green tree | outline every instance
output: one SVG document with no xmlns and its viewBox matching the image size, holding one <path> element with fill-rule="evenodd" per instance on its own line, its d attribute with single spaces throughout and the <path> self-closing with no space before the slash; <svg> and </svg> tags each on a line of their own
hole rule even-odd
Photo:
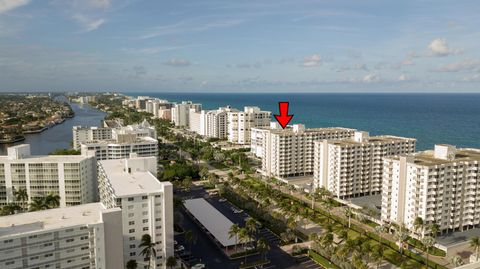
<svg viewBox="0 0 480 269">
<path fill-rule="evenodd" d="M 249 233 L 252 238 L 254 238 L 256 236 L 257 230 L 257 224 L 255 220 L 253 218 L 249 217 L 247 219 L 245 223 L 245 227 Z"/>
<path fill-rule="evenodd" d="M 29 211 L 35 211 L 44 210 L 48 209 L 48 205 L 46 203 L 45 199 L 42 197 L 34 197 L 31 201 L 30 205 L 29 206 Z"/>
<path fill-rule="evenodd" d="M 423 228 L 424 226 L 424 222 L 422 218 L 418 216 L 415 219 L 413 224 L 415 233 L 417 233 L 418 236 L 419 234 L 419 230 Z"/>
<path fill-rule="evenodd" d="M 46 206 L 47 206 L 48 209 L 59 207 L 60 203 L 60 197 L 58 194 L 54 193 L 50 193 L 44 198 Z"/>
<path fill-rule="evenodd" d="M 238 235 L 240 242 L 241 242 L 245 245 L 252 240 L 250 234 L 246 228 L 240 228 Z M 247 255 L 245 255 L 245 262 L 244 260 L 245 264 L 247 260 Z"/>
<path fill-rule="evenodd" d="M 238 225 L 237 224 L 233 224 L 230 228 L 228 233 L 229 237 L 230 238 L 235 237 L 235 252 L 237 251 L 238 239 L 238 237 L 240 229 Z"/>
<path fill-rule="evenodd" d="M 453 265 L 456 267 L 458 267 L 464 264 L 463 260 L 462 259 L 459 255 L 454 255 L 456 256 L 453 256 L 451 260 Z"/>
<path fill-rule="evenodd" d="M 148 234 L 144 234 L 141 239 L 141 243 L 139 244 L 139 248 L 142 248 L 140 255 L 144 256 L 145 258 L 149 260 L 148 264 L 148 268 L 152 268 L 151 267 L 152 256 L 155 260 L 156 256 L 156 251 L 155 247 L 156 243 L 154 242 L 152 242 L 151 236 Z"/>
<path fill-rule="evenodd" d="M 267 257 L 266 256 L 267 253 L 270 249 L 270 247 L 266 239 L 262 237 L 262 238 L 259 239 L 257 243 L 257 248 L 259 251 L 264 260 L 266 260 Z"/>
<path fill-rule="evenodd" d="M 16 213 L 17 211 L 21 210 L 21 207 L 19 205 L 11 203 L 8 204 L 2 207 L 2 209 L 0 213 L 0 215 L 4 216 L 8 215 L 12 215 Z"/>
<path fill-rule="evenodd" d="M 477 236 L 470 239 L 470 246 L 474 248 L 475 249 L 476 257 L 476 261 L 480 260 L 479 259 L 480 240 L 480 237 Z"/>
<path fill-rule="evenodd" d="M 185 239 L 186 241 L 189 245 L 189 250 L 191 253 L 192 249 L 192 245 L 197 243 L 197 236 L 192 230 L 188 230 L 185 234 Z"/>
<path fill-rule="evenodd" d="M 129 260 L 126 265 L 126 268 L 129 269 L 137 269 L 138 265 L 136 260 Z"/>
<path fill-rule="evenodd" d="M 22 206 L 22 210 L 25 210 L 27 206 L 28 196 L 28 194 L 26 188 L 20 188 L 19 190 L 15 191 L 14 196 L 15 196 L 15 200 L 20 201 L 20 202 Z"/>
<path fill-rule="evenodd" d="M 430 232 L 433 238 L 436 238 L 438 233 L 440 230 L 440 226 L 438 224 L 434 223 L 430 225 Z"/>
<path fill-rule="evenodd" d="M 434 246 L 435 242 L 435 239 L 429 236 L 422 238 L 422 242 L 426 249 L 426 266 L 428 269 L 429 255 L 429 251 L 432 246 Z"/>
<path fill-rule="evenodd" d="M 175 257 L 173 256 L 171 256 L 167 258 L 166 262 L 166 266 L 170 267 L 172 269 L 177 265 L 177 261 Z"/>
</svg>

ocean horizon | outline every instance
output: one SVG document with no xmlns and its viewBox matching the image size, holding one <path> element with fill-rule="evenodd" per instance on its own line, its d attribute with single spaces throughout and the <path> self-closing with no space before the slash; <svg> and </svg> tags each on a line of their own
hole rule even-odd
<svg viewBox="0 0 480 269">
<path fill-rule="evenodd" d="M 306 128 L 323 127 L 347 127 L 370 132 L 371 135 L 392 135 L 417 138 L 417 150 L 432 149 L 435 144 L 450 144 L 460 147 L 480 148 L 480 94 L 469 93 L 316 93 L 212 93 L 184 92 L 180 93 L 168 92 L 124 92 L 130 96 L 138 96 L 143 95 L 165 99 L 174 102 L 178 102 L 186 100 L 202 104 L 204 109 L 212 109 L 229 105 L 240 110 L 245 106 L 257 106 L 264 110 L 268 110 L 278 114 L 278 102 L 287 100 L 290 104 L 289 113 L 294 115 L 291 124 L 298 123 L 305 124 Z"/>
</svg>

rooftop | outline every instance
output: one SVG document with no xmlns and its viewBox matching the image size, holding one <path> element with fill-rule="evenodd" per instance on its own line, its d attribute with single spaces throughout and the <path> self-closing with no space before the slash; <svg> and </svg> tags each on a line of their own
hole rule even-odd
<svg viewBox="0 0 480 269">
<path fill-rule="evenodd" d="M 90 203 L 82 205 L 63 208 L 59 208 L 33 212 L 24 213 L 1 217 L 0 226 L 0 238 L 4 236 L 10 236 L 23 233 L 46 230 L 58 229 L 64 227 L 69 227 L 77 225 L 97 223 L 101 223 L 101 212 L 107 208 L 101 203 Z"/>
<path fill-rule="evenodd" d="M 223 247 L 231 246 L 235 245 L 235 237 L 229 237 L 229 232 L 230 228 L 234 223 L 231 221 L 221 213 L 203 198 L 197 198 L 195 199 L 185 200 L 184 204 L 187 210 L 194 216 Z"/>
<path fill-rule="evenodd" d="M 110 144 L 123 144 L 142 143 L 158 143 L 158 140 L 150 137 L 133 137 L 132 135 L 132 140 L 121 138 L 125 141 L 120 141 L 117 139 L 96 140 L 91 141 L 87 141 L 82 144 L 86 145 L 92 145 L 99 144 L 103 145 Z"/>
<path fill-rule="evenodd" d="M 125 171 L 126 163 L 126 159 L 117 159 L 115 160 L 105 160 L 99 161 L 107 176 L 117 197 L 146 194 L 149 193 L 160 192 L 165 184 L 172 184 L 168 182 L 161 182 L 151 173 L 147 171 L 133 171 L 129 173 Z"/>
<path fill-rule="evenodd" d="M 296 128 L 289 126 L 288 126 L 284 129 L 271 128 L 267 127 L 266 129 L 270 131 L 273 134 L 277 134 L 284 135 L 300 133 L 329 133 L 333 132 L 356 131 L 356 129 L 347 128 L 341 127 L 335 127 L 315 128 L 308 128 L 302 129 L 297 132 L 294 129 Z"/>
<path fill-rule="evenodd" d="M 410 141 L 414 141 L 417 139 L 394 136 L 383 135 L 385 136 L 370 136 L 367 140 L 360 142 L 361 141 L 356 141 L 350 138 L 346 139 L 336 140 L 330 140 L 329 143 L 335 145 L 343 145 L 347 146 L 350 145 L 371 144 L 376 143 L 380 144 L 382 143 L 401 142 Z"/>
<path fill-rule="evenodd" d="M 461 148 L 455 150 L 454 154 L 451 159 L 435 158 L 435 150 L 430 150 L 419 152 L 414 154 L 408 155 L 412 157 L 410 163 L 414 163 L 418 165 L 423 165 L 427 166 L 438 165 L 453 163 L 463 162 L 476 161 L 480 162 L 480 149 L 466 148 Z M 398 161 L 399 155 L 391 158 Z"/>
</svg>

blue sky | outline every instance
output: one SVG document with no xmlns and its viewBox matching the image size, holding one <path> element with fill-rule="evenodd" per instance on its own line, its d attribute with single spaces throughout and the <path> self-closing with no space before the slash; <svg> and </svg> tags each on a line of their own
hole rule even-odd
<svg viewBox="0 0 480 269">
<path fill-rule="evenodd" d="M 419 92 L 431 91 L 480 92 L 480 6 L 477 1 L 408 1 L 353 1 L 277 0 L 273 1 L 183 0 L 0 0 L 0 91 L 62 90 L 177 91 L 201 92 L 206 91 L 280 91 L 297 92 L 302 91 L 329 92 L 396 91 Z"/>
</svg>

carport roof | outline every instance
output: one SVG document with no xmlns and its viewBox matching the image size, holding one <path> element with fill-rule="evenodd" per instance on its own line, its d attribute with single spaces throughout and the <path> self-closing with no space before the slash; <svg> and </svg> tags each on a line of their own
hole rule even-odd
<svg viewBox="0 0 480 269">
<path fill-rule="evenodd" d="M 221 213 L 208 202 L 203 198 L 197 198 L 195 199 L 184 200 L 184 204 L 187 210 L 208 230 L 223 247 L 226 247 L 235 245 L 235 237 L 229 238 L 229 232 L 230 228 L 234 223 L 231 221 Z"/>
</svg>

